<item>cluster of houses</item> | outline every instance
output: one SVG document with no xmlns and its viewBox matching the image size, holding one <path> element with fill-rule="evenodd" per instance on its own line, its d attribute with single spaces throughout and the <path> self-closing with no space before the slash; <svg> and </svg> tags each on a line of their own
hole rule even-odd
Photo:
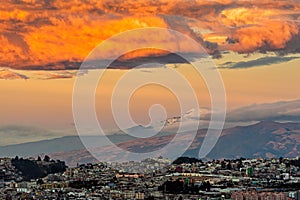
<svg viewBox="0 0 300 200">
<path fill-rule="evenodd" d="M 10 158 L 2 158 L 0 161 L 0 199 L 103 199 L 185 199 L 269 199 L 283 200 L 288 199 L 300 200 L 300 158 L 288 159 L 289 158 L 270 159 L 252 159 L 214 160 L 203 162 L 200 160 L 193 162 L 173 163 L 169 160 L 164 158 L 148 159 L 138 162 L 84 164 L 69 168 L 60 173 L 50 174 L 42 178 L 27 180 L 22 179 L 23 175 L 12 164 Z"/>
</svg>

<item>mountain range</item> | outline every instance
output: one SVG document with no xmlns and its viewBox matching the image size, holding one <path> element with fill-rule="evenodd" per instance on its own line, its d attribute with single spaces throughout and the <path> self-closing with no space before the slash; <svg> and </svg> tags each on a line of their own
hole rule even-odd
<svg viewBox="0 0 300 200">
<path fill-rule="evenodd" d="M 218 141 L 212 150 L 205 159 L 235 158 L 244 157 L 250 158 L 253 157 L 264 157 L 268 158 L 275 157 L 295 157 L 300 155 L 300 123 L 282 123 L 270 121 L 263 121 L 252 125 L 244 126 L 238 126 L 231 128 L 224 129 Z M 12 157 L 17 155 L 26 157 L 29 156 L 35 156 L 43 154 L 48 154 L 51 158 L 56 159 L 64 160 L 68 165 L 73 166 L 79 163 L 98 162 L 86 149 L 78 136 L 67 136 L 65 137 L 28 143 L 4 146 L 0 146 L 0 157 L 8 156 Z M 134 152 L 150 152 L 158 149 L 169 143 L 171 139 L 176 135 L 170 132 L 168 133 L 162 133 L 152 137 L 146 138 L 136 138 L 129 135 L 117 133 L 107 136 L 111 141 L 121 148 Z M 113 145 L 109 145 L 100 139 L 99 136 L 85 136 L 89 143 L 89 148 L 96 148 L 97 152 L 109 160 L 115 156 L 114 152 L 115 148 Z M 198 157 L 198 153 L 207 131 L 206 129 L 199 129 L 190 147 L 183 155 L 191 157 Z M 191 138 L 179 135 L 180 141 L 187 140 Z"/>
</svg>

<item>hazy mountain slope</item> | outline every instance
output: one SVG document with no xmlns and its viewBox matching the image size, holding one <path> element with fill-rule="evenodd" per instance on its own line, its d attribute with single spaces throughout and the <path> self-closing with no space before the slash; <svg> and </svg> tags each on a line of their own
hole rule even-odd
<svg viewBox="0 0 300 200">
<path fill-rule="evenodd" d="M 300 123 L 281 123 L 265 121 L 253 125 L 236 127 L 224 129 L 220 138 L 216 145 L 207 157 L 212 159 L 225 158 L 248 157 L 292 157 L 300 155 Z M 96 161 L 83 146 L 79 138 L 75 136 L 70 136 L 51 140 L 0 147 L 0 156 L 13 156 L 17 155 L 22 156 L 35 155 L 43 153 L 50 153 L 51 156 L 56 159 L 66 160 L 68 164 L 74 165 L 78 163 L 94 162 Z M 174 135 L 165 133 L 160 135 L 149 138 L 144 138 L 136 139 L 130 136 L 123 134 L 116 134 L 107 136 L 120 147 L 135 152 L 147 152 L 159 149 L 168 143 Z M 90 135 L 89 139 L 92 146 L 97 146 L 97 153 L 106 156 L 107 160 L 115 156 L 115 146 L 107 146 L 101 140 Z M 197 157 L 201 144 L 207 131 L 201 128 L 188 151 L 183 155 Z M 180 141 L 188 140 L 192 139 L 180 134 Z M 180 146 L 180 142 L 178 142 L 178 147 Z"/>
<path fill-rule="evenodd" d="M 42 154 L 58 152 L 68 152 L 74 150 L 80 150 L 85 148 L 80 139 L 79 136 L 68 136 L 49 140 L 45 140 L 20 144 L 4 146 L 0 146 L 0 157 L 13 157 L 17 155 L 23 157 Z M 91 146 L 104 146 L 108 144 L 102 140 L 100 136 L 85 136 L 86 140 L 90 143 Z M 129 141 L 132 137 L 122 134 L 115 134 L 109 136 L 110 140 L 116 142 Z"/>
<path fill-rule="evenodd" d="M 287 123 L 265 122 L 261 122 L 256 124 L 242 127 L 242 126 L 226 129 L 222 133 L 222 135 L 216 145 L 207 157 L 211 159 L 226 158 L 253 157 L 278 157 L 282 156 L 287 157 L 294 157 L 300 155 L 300 123 Z M 167 144 L 172 138 L 171 134 L 170 136 L 155 137 L 147 139 L 140 139 L 133 141 L 127 141 L 117 144 L 122 148 L 127 149 L 131 151 L 138 152 L 155 150 Z M 96 160 L 85 150 L 76 150 L 78 151 L 55 153 L 53 156 L 66 161 L 72 165 L 76 162 L 91 162 Z M 193 157 L 198 157 L 198 153 L 205 134 L 207 130 L 199 130 L 197 135 L 188 151 L 183 155 Z M 97 148 L 100 154 L 107 155 L 107 158 L 111 157 L 114 153 L 114 147 Z M 187 138 L 182 137 L 183 140 Z"/>
</svg>

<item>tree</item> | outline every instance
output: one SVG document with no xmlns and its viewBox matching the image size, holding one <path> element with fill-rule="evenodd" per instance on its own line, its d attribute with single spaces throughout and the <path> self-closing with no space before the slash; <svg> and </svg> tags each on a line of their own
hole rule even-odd
<svg viewBox="0 0 300 200">
<path fill-rule="evenodd" d="M 280 157 L 279 159 L 280 165 L 283 161 L 283 157 Z"/>
<path fill-rule="evenodd" d="M 226 169 L 226 165 L 225 161 L 221 161 L 221 167 L 222 169 Z"/>
<path fill-rule="evenodd" d="M 48 162 L 50 162 L 50 157 L 47 155 L 46 154 L 43 161 Z"/>
<path fill-rule="evenodd" d="M 202 184 L 201 189 L 205 191 L 209 192 L 211 188 L 211 185 L 209 181 L 203 181 Z"/>
<path fill-rule="evenodd" d="M 40 185 L 44 184 L 44 181 L 42 179 L 38 179 L 37 182 L 38 185 Z"/>
<path fill-rule="evenodd" d="M 232 168 L 231 162 L 230 160 L 227 164 L 227 170 L 231 170 Z"/>
</svg>

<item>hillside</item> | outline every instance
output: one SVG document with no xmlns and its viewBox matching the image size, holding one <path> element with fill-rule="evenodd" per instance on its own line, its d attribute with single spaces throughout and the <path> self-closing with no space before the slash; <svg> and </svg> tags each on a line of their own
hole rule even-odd
<svg viewBox="0 0 300 200">
<path fill-rule="evenodd" d="M 256 157 L 264 157 L 268 158 L 275 157 L 294 157 L 300 155 L 300 123 L 281 123 L 266 121 L 248 126 L 240 126 L 223 130 L 221 137 L 214 148 L 209 154 L 206 159 L 232 158 L 249 157 L 247 158 Z M 135 152 L 144 152 L 156 150 L 165 145 L 173 138 L 172 134 L 167 136 L 155 137 L 147 139 L 140 139 L 122 142 L 117 144 L 120 147 Z M 96 160 L 85 150 L 74 150 L 76 151 L 55 153 L 51 156 L 59 159 L 66 160 L 67 163 L 73 165 L 77 162 L 90 162 Z M 198 153 L 205 134 L 207 130 L 199 130 L 197 136 L 194 140 L 190 148 L 185 152 L 184 156 L 194 157 L 198 157 Z M 107 159 L 113 158 L 119 155 L 114 155 L 114 147 L 104 147 L 96 149 L 98 154 L 106 155 Z M 188 138 L 182 137 L 182 141 Z"/>
<path fill-rule="evenodd" d="M 253 125 L 245 126 L 240 126 L 224 129 L 219 140 L 213 149 L 209 154 L 206 159 L 250 157 L 294 157 L 300 155 L 300 123 L 281 123 L 268 121 L 264 121 Z M 68 136 L 51 140 L 0 147 L 0 156 L 9 156 L 14 157 L 15 155 L 24 156 L 37 155 L 43 153 L 50 153 L 51 157 L 55 159 L 65 160 L 68 165 L 75 165 L 78 163 L 97 162 L 84 147 L 78 136 Z M 123 134 L 116 134 L 107 136 L 121 148 L 129 150 L 136 153 L 150 152 L 158 149 L 168 144 L 175 135 L 169 134 L 162 134 L 149 138 L 134 139 L 133 137 Z M 113 159 L 121 155 L 116 155 L 114 146 L 107 146 L 107 144 L 94 136 L 87 136 L 91 144 L 90 148 L 95 148 L 98 153 L 107 160 Z M 185 152 L 184 156 L 197 157 L 201 144 L 206 133 L 206 129 L 200 129 L 197 135 L 189 149 Z M 180 141 L 186 141 L 190 139 L 184 135 L 179 135 Z M 180 142 L 178 142 L 178 147 L 180 147 Z"/>
</svg>

